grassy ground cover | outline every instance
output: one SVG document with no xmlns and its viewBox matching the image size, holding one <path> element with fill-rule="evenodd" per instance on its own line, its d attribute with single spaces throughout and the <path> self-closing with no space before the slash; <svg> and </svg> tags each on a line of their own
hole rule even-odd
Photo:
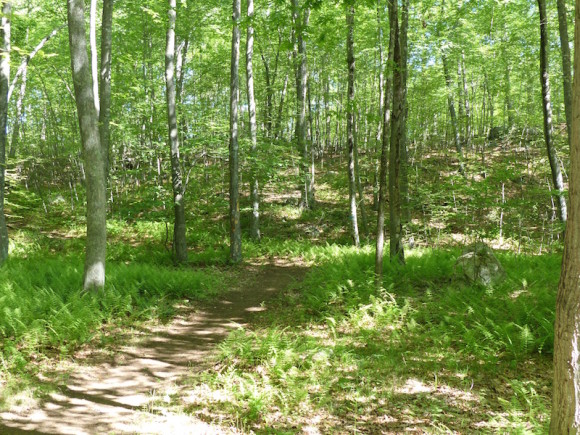
<svg viewBox="0 0 580 435">
<path fill-rule="evenodd" d="M 260 433 L 289 433 L 314 427 L 322 432 L 396 433 L 409 429 L 431 432 L 482 432 L 541 433 L 546 431 L 549 404 L 553 311 L 560 259 L 555 255 L 528 257 L 503 254 L 499 259 L 507 266 L 509 278 L 497 288 L 484 288 L 468 284 L 461 276 L 454 275 L 453 266 L 459 251 L 417 250 L 410 253 L 406 267 L 389 266 L 382 289 L 376 290 L 372 281 L 373 256 L 369 248 L 359 251 L 350 248 L 330 247 L 304 282 L 283 297 L 274 310 L 255 328 L 235 332 L 222 346 L 216 369 L 192 376 L 189 394 L 182 399 L 187 411 L 210 420 L 225 420 Z"/>
<path fill-rule="evenodd" d="M 345 161 L 328 158 L 317 179 L 317 207 L 311 211 L 297 208 L 296 173 L 291 161 L 269 172 L 263 182 L 262 241 L 256 244 L 244 238 L 244 256 L 248 262 L 282 256 L 313 267 L 304 281 L 288 291 L 255 326 L 234 332 L 221 347 L 213 370 L 192 375 L 172 400 L 159 406 L 250 431 L 269 433 L 293 433 L 298 431 L 396 433 L 409 429 L 428 432 L 482 432 L 543 433 L 549 413 L 554 310 L 560 263 L 560 226 L 553 220 L 550 194 L 544 182 L 549 173 L 540 146 L 513 146 L 506 142 L 495 147 L 466 150 L 467 178 L 456 176 L 443 150 L 420 154 L 414 143 L 410 155 L 416 157 L 410 176 L 410 220 L 406 226 L 405 242 L 416 247 L 408 250 L 406 266 L 388 265 L 381 290 L 374 287 L 372 237 L 358 250 L 350 247 Z M 85 221 L 82 207 L 65 199 L 67 191 L 26 190 L 23 183 L 14 183 L 9 194 L 11 257 L 0 275 L 0 408 L 24 386 L 34 389 L 34 379 L 46 362 L 73 357 L 82 345 L 113 349 L 117 338 L 142 321 L 169 321 L 178 305 L 191 305 L 225 291 L 243 270 L 226 268 L 228 248 L 226 181 L 222 166 L 208 166 L 203 174 L 193 172 L 189 191 L 188 239 L 191 264 L 178 269 L 172 264 L 169 196 L 153 178 L 115 193 L 108 223 L 109 238 L 106 292 L 98 296 L 80 293 Z M 482 239 L 499 250 L 498 255 L 507 272 L 507 280 L 491 289 L 469 284 L 453 267 L 464 245 Z M 372 201 L 372 165 L 363 168 L 367 207 Z M 247 229 L 250 210 L 248 196 L 242 198 L 242 226 Z M 376 219 L 368 206 L 371 227 Z"/>
</svg>

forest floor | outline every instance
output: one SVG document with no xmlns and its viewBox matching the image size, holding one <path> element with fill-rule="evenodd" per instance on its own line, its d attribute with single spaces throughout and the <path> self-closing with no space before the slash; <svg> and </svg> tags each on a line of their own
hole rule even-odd
<svg viewBox="0 0 580 435">
<path fill-rule="evenodd" d="M 181 312 L 168 324 L 148 323 L 126 334 L 124 342 L 107 349 L 87 345 L 71 359 L 58 363 L 50 370 L 42 370 L 38 380 L 50 392 L 40 399 L 22 400 L 17 408 L 0 413 L 0 434 L 33 433 L 37 434 L 152 433 L 235 433 L 236 429 L 224 429 L 215 424 L 208 424 L 190 416 L 175 414 L 157 408 L 178 392 L 181 380 L 191 372 L 210 369 L 218 345 L 231 331 L 252 321 L 253 314 L 267 310 L 267 301 L 293 283 L 303 278 L 307 269 L 305 265 L 271 258 L 267 263 L 244 264 L 232 272 L 237 283 L 229 293 L 195 309 L 182 307 Z"/>
<path fill-rule="evenodd" d="M 260 243 L 252 242 L 244 231 L 244 264 L 227 267 L 229 242 L 225 166 L 217 163 L 190 185 L 189 196 L 200 200 L 188 217 L 189 265 L 174 266 L 169 242 L 170 207 L 159 206 L 170 193 L 157 190 L 157 178 L 142 186 L 127 185 L 116 194 L 108 222 L 107 289 L 98 295 L 80 293 L 85 228 L 84 208 L 62 201 L 67 189 L 34 192 L 15 182 L 10 193 L 11 257 L 0 275 L 0 434 L 21 433 L 253 433 L 257 434 L 336 433 L 547 433 L 550 412 L 554 311 L 561 261 L 561 227 L 556 221 L 547 182 L 549 175 L 540 140 L 525 146 L 506 141 L 496 146 L 477 147 L 464 154 L 468 178 L 456 174 L 453 152 L 444 147 L 428 154 L 413 149 L 414 165 L 410 173 L 410 219 L 405 228 L 405 266 L 386 262 L 381 288 L 375 287 L 373 229 L 363 235 L 361 248 L 353 248 L 348 217 L 348 187 L 344 160 L 328 158 L 318 172 L 315 209 L 300 209 L 296 166 L 292 164 L 275 168 L 276 178 L 263 183 Z M 478 241 L 491 245 L 507 274 L 504 282 L 487 288 L 467 281 L 455 266 L 465 246 Z M 372 166 L 363 171 L 370 228 L 377 222 L 372 203 Z M 248 195 L 241 197 L 241 228 L 249 228 L 251 206 Z"/>
</svg>

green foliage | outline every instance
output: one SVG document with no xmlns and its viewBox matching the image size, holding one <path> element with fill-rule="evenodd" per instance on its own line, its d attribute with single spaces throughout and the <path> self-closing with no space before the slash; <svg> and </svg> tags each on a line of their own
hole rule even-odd
<svg viewBox="0 0 580 435">
<path fill-rule="evenodd" d="M 30 355 L 48 352 L 53 349 L 65 354 L 100 335 L 103 326 L 149 319 L 168 320 L 174 313 L 174 304 L 178 301 L 203 300 L 216 294 L 219 280 L 212 271 L 202 272 L 143 264 L 123 264 L 113 263 L 108 266 L 108 282 L 105 292 L 97 294 L 79 292 L 82 269 L 82 263 L 73 257 L 56 258 L 39 256 L 32 259 L 12 259 L 4 266 L 0 284 L 0 340 L 2 351 L 3 371 L 14 366 L 23 368 Z"/>
<path fill-rule="evenodd" d="M 499 258 L 508 272 L 508 278 L 500 287 L 487 289 L 469 284 L 454 272 L 454 263 L 460 251 L 415 250 L 407 255 L 407 265 L 387 264 L 382 288 L 377 291 L 373 278 L 373 256 L 371 250 L 328 246 L 316 255 L 317 266 L 298 287 L 290 291 L 255 330 L 236 330 L 220 347 L 218 370 L 192 376 L 192 387 L 197 391 L 203 385 L 215 393 L 201 395 L 187 410 L 192 413 L 207 406 L 222 417 L 242 421 L 245 427 L 304 427 L 313 415 L 335 415 L 337 420 L 325 419 L 327 431 L 344 431 L 349 421 L 364 412 L 365 419 L 360 421 L 361 430 L 371 432 L 381 426 L 374 417 L 385 413 L 395 416 L 403 428 L 416 425 L 409 416 L 425 416 L 431 426 L 446 431 L 470 432 L 478 428 L 495 428 L 501 431 L 544 431 L 549 400 L 545 394 L 544 379 L 530 381 L 518 371 L 536 359 L 549 365 L 550 360 L 541 356 L 552 351 L 555 286 L 558 280 L 559 256 L 526 257 L 500 253 Z M 506 391 L 488 396 L 487 389 L 496 388 L 494 379 L 499 375 Z M 489 412 L 481 412 L 477 403 L 485 403 Z M 469 408 L 470 418 L 464 418 L 463 405 Z M 470 398 L 461 406 L 463 396 Z"/>
</svg>

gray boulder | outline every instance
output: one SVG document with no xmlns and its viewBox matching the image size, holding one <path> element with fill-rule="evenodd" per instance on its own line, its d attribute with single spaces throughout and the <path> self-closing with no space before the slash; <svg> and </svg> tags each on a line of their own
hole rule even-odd
<svg viewBox="0 0 580 435">
<path fill-rule="evenodd" d="M 469 281 L 479 283 L 485 286 L 489 286 L 501 282 L 506 276 L 505 271 L 491 249 L 483 243 L 478 242 L 464 250 L 462 255 L 458 258 L 455 265 L 456 271 L 459 269 Z"/>
</svg>

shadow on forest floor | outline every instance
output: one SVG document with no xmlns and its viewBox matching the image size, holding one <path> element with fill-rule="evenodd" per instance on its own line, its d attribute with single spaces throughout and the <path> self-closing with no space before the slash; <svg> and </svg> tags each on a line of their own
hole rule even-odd
<svg viewBox="0 0 580 435">
<path fill-rule="evenodd" d="M 294 281 L 302 279 L 306 269 L 299 264 L 277 261 L 267 265 L 249 265 L 238 268 L 239 279 L 235 289 L 224 296 L 202 306 L 194 312 L 185 310 L 167 325 L 152 324 L 140 330 L 132 331 L 135 335 L 111 354 L 102 354 L 96 349 L 89 349 L 77 354 L 75 359 L 62 364 L 52 372 L 42 373 L 34 383 L 33 387 L 45 393 L 36 399 L 30 398 L 28 403 L 1 413 L 0 433 L 103 433 L 116 432 L 179 433 L 222 432 L 218 425 L 209 425 L 191 417 L 159 411 L 159 405 L 168 406 L 177 393 L 179 384 L 186 373 L 209 368 L 217 345 L 233 330 L 249 322 L 257 312 L 266 312 L 269 308 L 267 301 Z"/>
<path fill-rule="evenodd" d="M 453 271 L 458 251 L 410 251 L 406 266 L 387 265 L 382 290 L 377 291 L 372 280 L 373 255 L 370 249 L 329 247 L 327 254 L 298 287 L 289 289 L 278 303 L 247 329 L 234 331 L 220 347 L 219 359 L 211 370 L 194 373 L 188 381 L 189 387 L 182 390 L 181 403 L 187 413 L 209 422 L 223 421 L 242 425 L 245 431 L 260 433 L 351 433 L 358 430 L 364 433 L 399 433 L 406 431 L 454 433 L 540 431 L 546 430 L 550 402 L 552 329 L 554 299 L 553 284 L 557 281 L 559 256 L 528 257 L 499 254 L 500 259 L 508 271 L 508 280 L 492 289 L 469 284 Z"/>
</svg>

